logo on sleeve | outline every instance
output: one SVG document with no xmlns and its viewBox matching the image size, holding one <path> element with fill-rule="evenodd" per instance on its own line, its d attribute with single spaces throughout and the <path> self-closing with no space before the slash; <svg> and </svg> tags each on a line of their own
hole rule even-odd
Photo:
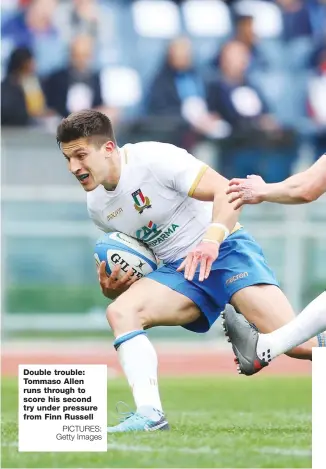
<svg viewBox="0 0 326 469">
<path fill-rule="evenodd" d="M 144 196 L 140 188 L 138 190 L 134 192 L 131 194 L 135 203 L 134 204 L 134 208 L 137 210 L 139 214 L 142 214 L 145 209 L 153 207 L 151 205 L 150 199 L 146 196 Z"/>
<path fill-rule="evenodd" d="M 117 209 L 113 212 L 108 215 L 107 216 L 107 220 L 109 221 L 114 218 L 121 214 L 122 212 L 123 214 L 123 208 L 121 207 Z"/>
</svg>

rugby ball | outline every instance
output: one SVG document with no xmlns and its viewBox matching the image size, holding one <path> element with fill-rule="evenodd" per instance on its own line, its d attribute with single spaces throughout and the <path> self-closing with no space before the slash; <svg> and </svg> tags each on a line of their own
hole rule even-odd
<svg viewBox="0 0 326 469">
<path fill-rule="evenodd" d="M 152 251 L 143 243 L 132 237 L 120 232 L 112 232 L 107 233 L 97 240 L 95 248 L 94 257 L 98 266 L 102 261 L 106 261 L 106 270 L 108 275 L 110 275 L 114 267 L 118 264 L 120 265 L 120 271 L 118 277 L 119 279 L 127 273 L 129 268 L 133 270 L 135 275 L 140 278 L 157 269 L 157 261 Z"/>
</svg>

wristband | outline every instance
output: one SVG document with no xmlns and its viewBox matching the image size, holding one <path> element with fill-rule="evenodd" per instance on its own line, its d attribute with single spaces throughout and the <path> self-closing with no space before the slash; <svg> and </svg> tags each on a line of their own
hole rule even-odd
<svg viewBox="0 0 326 469">
<path fill-rule="evenodd" d="M 221 244 L 229 235 L 230 233 L 227 227 L 224 225 L 220 223 L 211 223 L 204 236 L 202 241 L 205 242 L 213 242 L 217 244 Z"/>
</svg>

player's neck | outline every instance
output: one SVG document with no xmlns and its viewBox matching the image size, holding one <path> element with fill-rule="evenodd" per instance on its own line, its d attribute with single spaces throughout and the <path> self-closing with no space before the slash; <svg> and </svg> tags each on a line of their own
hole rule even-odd
<svg viewBox="0 0 326 469">
<path fill-rule="evenodd" d="M 110 191 L 114 191 L 116 188 L 119 182 L 121 174 L 121 158 L 120 154 L 118 150 L 114 150 L 113 154 L 112 155 L 108 161 L 109 167 L 109 175 L 106 181 L 104 181 L 102 185 L 104 186 L 105 190 Z"/>
</svg>

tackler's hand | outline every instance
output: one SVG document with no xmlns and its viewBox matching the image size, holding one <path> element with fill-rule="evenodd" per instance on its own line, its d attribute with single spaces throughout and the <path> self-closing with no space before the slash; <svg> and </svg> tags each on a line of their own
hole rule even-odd
<svg viewBox="0 0 326 469">
<path fill-rule="evenodd" d="M 132 269 L 129 269 L 127 273 L 120 277 L 120 265 L 116 265 L 112 271 L 111 275 L 108 275 L 106 271 L 106 262 L 102 261 L 97 269 L 98 273 L 99 281 L 103 295 L 109 298 L 113 298 L 117 296 L 127 290 L 138 278 L 134 273 Z"/>
<path fill-rule="evenodd" d="M 266 191 L 266 187 L 267 185 L 263 179 L 259 176 L 255 175 L 248 175 L 247 179 L 235 178 L 229 181 L 229 186 L 225 194 L 230 194 L 229 203 L 235 202 L 234 207 L 235 210 L 246 204 L 256 204 L 261 203 L 264 199 L 264 195 Z"/>
<path fill-rule="evenodd" d="M 200 265 L 199 281 L 203 281 L 208 278 L 213 262 L 218 258 L 220 244 L 216 242 L 210 241 L 202 241 L 196 248 L 190 251 L 177 270 L 179 272 L 183 270 L 185 271 L 184 275 L 187 280 L 193 280 L 198 264 Z"/>
</svg>

